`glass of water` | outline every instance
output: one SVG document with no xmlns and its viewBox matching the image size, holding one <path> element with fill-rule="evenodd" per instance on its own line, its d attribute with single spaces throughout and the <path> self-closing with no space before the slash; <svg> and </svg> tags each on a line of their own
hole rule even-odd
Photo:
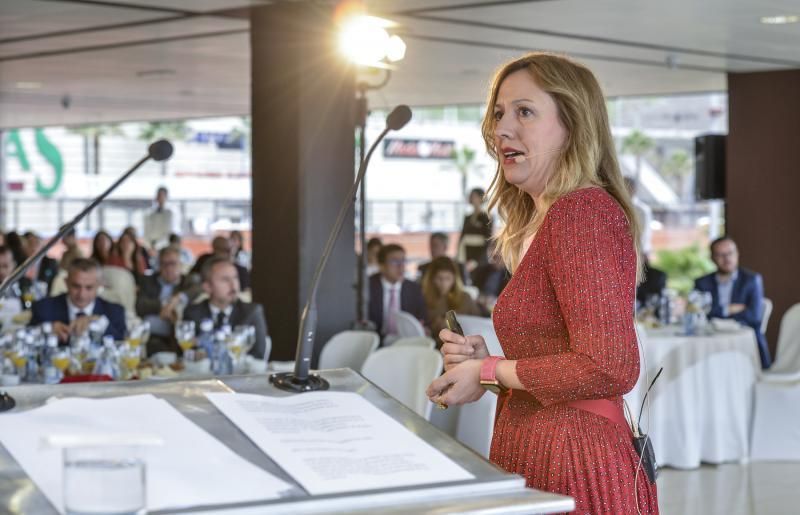
<svg viewBox="0 0 800 515">
<path fill-rule="evenodd" d="M 110 445 L 104 446 L 69 447 L 64 449 L 63 488 L 65 512 L 69 515 L 96 515 L 100 514 L 119 515 L 144 515 L 146 511 L 146 474 L 142 447 L 130 445 Z"/>
</svg>

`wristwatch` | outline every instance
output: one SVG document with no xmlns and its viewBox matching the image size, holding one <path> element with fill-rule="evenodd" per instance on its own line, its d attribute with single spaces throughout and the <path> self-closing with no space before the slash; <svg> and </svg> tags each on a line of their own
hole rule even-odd
<svg viewBox="0 0 800 515">
<path fill-rule="evenodd" d="M 504 359 L 503 357 L 495 356 L 489 356 L 482 361 L 480 372 L 480 384 L 487 390 L 496 394 L 503 393 L 508 390 L 496 379 L 496 368 L 499 361 Z"/>
</svg>

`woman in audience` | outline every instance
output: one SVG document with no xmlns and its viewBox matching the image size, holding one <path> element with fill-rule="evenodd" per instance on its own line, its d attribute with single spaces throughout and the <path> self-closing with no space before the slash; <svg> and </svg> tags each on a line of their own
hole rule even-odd
<svg viewBox="0 0 800 515">
<path fill-rule="evenodd" d="M 27 254 L 24 241 L 20 235 L 15 231 L 10 231 L 5 236 L 5 243 L 11 250 L 14 260 L 17 265 L 22 264 L 27 258 Z"/>
<path fill-rule="evenodd" d="M 127 269 L 132 273 L 137 281 L 144 276 L 146 268 L 146 263 L 139 249 L 139 246 L 135 239 L 128 232 L 123 232 L 116 243 L 112 248 L 106 264 L 110 266 L 115 266 Z"/>
<path fill-rule="evenodd" d="M 93 240 L 92 247 L 92 253 L 90 257 L 99 263 L 100 265 L 105 266 L 108 262 L 114 242 L 109 233 L 103 230 L 99 230 L 96 234 Z"/>
<path fill-rule="evenodd" d="M 633 443 L 633 434 L 623 413 L 622 396 L 633 388 L 641 371 L 633 316 L 635 291 L 640 268 L 640 228 L 618 164 L 601 87 L 589 69 L 562 56 L 534 52 L 504 65 L 495 76 L 482 127 L 487 150 L 498 161 L 490 206 L 496 206 L 505 223 L 497 239 L 501 255 L 513 275 L 493 310 L 494 327 L 505 356 L 490 356 L 485 340 L 480 335 L 461 336 L 445 329 L 440 333 L 446 372 L 432 383 L 427 392 L 433 401 L 456 405 L 479 400 L 486 390 L 499 394 L 490 458 L 498 466 L 525 477 L 527 486 L 574 497 L 577 513 L 658 514 L 656 483 L 649 481 Z"/>
<path fill-rule="evenodd" d="M 461 235 L 459 241 L 459 258 L 462 262 L 467 264 L 467 268 L 470 272 L 480 265 L 486 264 L 488 256 L 487 247 L 493 231 L 491 217 L 483 207 L 485 192 L 482 188 L 475 188 L 470 192 L 468 200 L 474 211 L 464 218 Z"/>
<path fill-rule="evenodd" d="M 444 319 L 447 311 L 452 310 L 459 314 L 480 316 L 480 310 L 472 298 L 464 291 L 458 268 L 454 261 L 448 257 L 443 256 L 434 259 L 428 266 L 422 281 L 422 288 L 428 311 L 432 334 L 438 339 L 438 335 L 441 330 L 447 327 Z"/>
</svg>

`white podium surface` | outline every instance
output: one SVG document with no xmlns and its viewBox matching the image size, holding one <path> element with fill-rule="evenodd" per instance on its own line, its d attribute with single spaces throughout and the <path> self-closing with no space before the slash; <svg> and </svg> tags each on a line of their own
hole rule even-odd
<svg viewBox="0 0 800 515">
<path fill-rule="evenodd" d="M 475 478 L 458 481 L 430 483 L 410 486 L 365 490 L 337 494 L 311 495 L 262 451 L 206 398 L 206 393 L 236 392 L 281 397 L 292 395 L 276 389 L 268 382 L 267 375 L 228 376 L 217 379 L 68 384 L 64 385 L 26 385 L 7 389 L 17 402 L 17 406 L 10 414 L 37 407 L 53 396 L 99 398 L 149 393 L 168 402 L 182 414 L 247 461 L 291 484 L 293 488 L 278 500 L 230 503 L 223 505 L 197 505 L 192 498 L 184 504 L 192 508 L 154 511 L 149 513 L 215 513 L 245 515 L 252 513 L 412 513 L 416 514 L 452 512 L 487 513 L 550 513 L 571 511 L 575 505 L 571 498 L 525 488 L 524 479 L 501 470 L 442 432 L 349 369 L 337 369 L 320 372 L 331 384 L 331 391 L 356 393 L 443 454 Z M 57 514 L 56 510 L 5 448 L 0 447 L 0 513 Z M 386 441 L 387 448 L 391 448 L 392 442 Z"/>
</svg>

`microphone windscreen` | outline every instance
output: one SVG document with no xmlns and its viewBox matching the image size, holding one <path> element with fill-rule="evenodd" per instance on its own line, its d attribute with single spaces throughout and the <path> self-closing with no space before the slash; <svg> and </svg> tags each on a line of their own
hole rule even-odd
<svg viewBox="0 0 800 515">
<path fill-rule="evenodd" d="M 386 122 L 386 126 L 391 130 L 399 130 L 405 126 L 410 120 L 412 116 L 412 110 L 406 105 L 399 105 L 392 110 L 387 117 Z"/>
<path fill-rule="evenodd" d="M 168 140 L 163 139 L 157 141 L 153 143 L 149 146 L 148 151 L 150 158 L 156 161 L 163 161 L 169 159 L 173 153 L 173 146 Z"/>
</svg>

